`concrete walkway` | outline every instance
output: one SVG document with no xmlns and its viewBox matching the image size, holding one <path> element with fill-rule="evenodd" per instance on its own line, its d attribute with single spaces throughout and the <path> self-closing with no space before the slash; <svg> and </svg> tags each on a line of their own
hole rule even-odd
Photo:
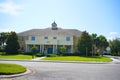
<svg viewBox="0 0 120 80">
<path fill-rule="evenodd" d="M 110 58 L 114 61 L 112 62 L 120 62 L 120 60 L 114 58 Z"/>
<path fill-rule="evenodd" d="M 42 59 L 43 58 L 45 58 L 45 55 L 44 57 L 40 57 L 32 59 L 33 60 L 38 61 Z"/>
<path fill-rule="evenodd" d="M 113 61 L 111 62 L 116 63 L 120 63 L 120 57 L 116 56 L 107 55 L 107 57 L 110 57 Z"/>
</svg>

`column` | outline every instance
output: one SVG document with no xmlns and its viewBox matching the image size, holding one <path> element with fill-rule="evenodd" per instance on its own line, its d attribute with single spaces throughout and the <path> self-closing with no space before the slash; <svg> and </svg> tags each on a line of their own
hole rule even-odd
<svg viewBox="0 0 120 80">
<path fill-rule="evenodd" d="M 43 48 L 41 43 L 41 53 L 44 51 L 42 50 Z"/>
<path fill-rule="evenodd" d="M 57 52 L 57 46 L 59 45 L 56 45 L 56 54 Z"/>
<path fill-rule="evenodd" d="M 42 46 L 42 54 L 44 51 L 44 43 Z"/>
<path fill-rule="evenodd" d="M 53 46 L 53 54 L 54 52 L 54 44 Z"/>
<path fill-rule="evenodd" d="M 73 53 L 74 52 L 73 47 L 73 45 L 71 45 L 71 53 Z"/>
<path fill-rule="evenodd" d="M 28 47 L 26 43 L 26 46 L 25 51 L 28 52 Z"/>
<path fill-rule="evenodd" d="M 40 50 L 39 48 L 40 51 L 39 51 L 41 54 L 41 45 L 39 45 Z"/>
</svg>

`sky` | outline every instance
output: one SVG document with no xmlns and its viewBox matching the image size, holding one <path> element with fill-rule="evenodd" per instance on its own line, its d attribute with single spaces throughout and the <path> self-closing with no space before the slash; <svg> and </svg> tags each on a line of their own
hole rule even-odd
<svg viewBox="0 0 120 80">
<path fill-rule="evenodd" d="M 0 32 L 3 32 L 14 31 L 17 33 L 32 29 L 42 29 L 46 28 L 51 27 L 51 25 L 54 21 L 57 23 L 58 27 L 60 27 L 64 29 L 77 29 L 81 31 L 85 31 L 85 30 L 90 34 L 95 33 L 99 35 L 104 35 L 107 39 L 120 38 L 120 0 L 0 0 Z"/>
</svg>

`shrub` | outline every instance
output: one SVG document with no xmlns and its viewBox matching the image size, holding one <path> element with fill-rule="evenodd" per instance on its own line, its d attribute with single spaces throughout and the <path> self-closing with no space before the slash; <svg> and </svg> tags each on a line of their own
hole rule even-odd
<svg viewBox="0 0 120 80">
<path fill-rule="evenodd" d="M 45 56 L 50 57 L 57 57 L 57 55 L 55 54 L 48 54 Z"/>
<path fill-rule="evenodd" d="M 38 57 L 42 57 L 43 55 L 43 53 L 37 53 L 36 56 Z"/>
</svg>

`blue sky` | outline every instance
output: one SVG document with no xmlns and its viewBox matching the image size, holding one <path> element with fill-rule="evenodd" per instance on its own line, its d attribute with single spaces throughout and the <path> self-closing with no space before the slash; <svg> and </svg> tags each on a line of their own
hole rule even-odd
<svg viewBox="0 0 120 80">
<path fill-rule="evenodd" d="M 31 29 L 36 28 L 40 28 L 38 29 L 44 28 L 51 27 L 51 23 L 55 20 L 59 27 L 67 29 L 77 29 L 81 31 L 87 30 L 90 34 L 92 33 L 96 33 L 99 35 L 103 35 L 110 39 L 112 38 L 119 37 L 120 39 L 120 0 L 0 0 L 0 32 L 7 31 L 16 31 L 17 33 Z"/>
</svg>

